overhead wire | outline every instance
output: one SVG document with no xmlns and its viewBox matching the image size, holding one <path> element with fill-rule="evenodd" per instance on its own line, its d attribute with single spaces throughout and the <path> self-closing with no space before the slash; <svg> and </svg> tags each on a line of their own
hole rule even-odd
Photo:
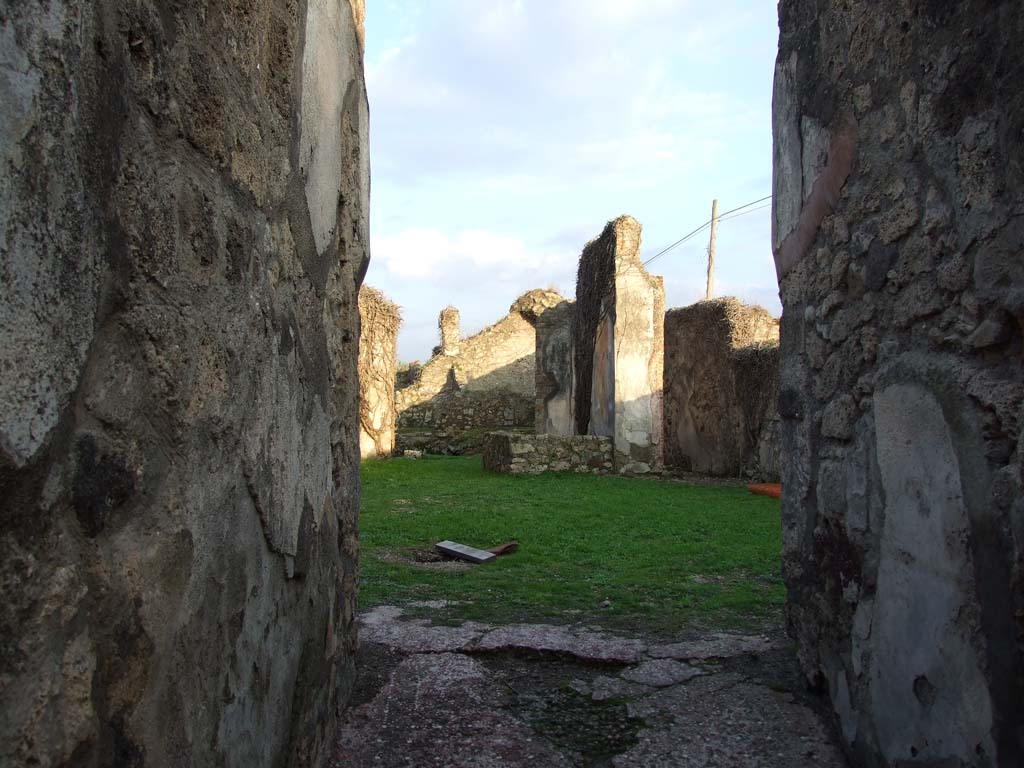
<svg viewBox="0 0 1024 768">
<path fill-rule="evenodd" d="M 677 248 L 690 239 L 695 237 L 701 232 L 711 226 L 711 221 L 706 221 L 688 234 L 683 234 L 685 235 L 667 248 L 656 253 L 644 262 L 643 265 L 646 266 L 655 259 L 666 254 L 674 248 Z"/>
<path fill-rule="evenodd" d="M 719 216 L 719 221 L 723 221 L 736 218 L 744 215 L 765 209 L 770 207 L 772 204 L 766 204 L 750 209 L 735 213 L 726 217 Z"/>
<path fill-rule="evenodd" d="M 719 215 L 716 219 L 720 222 L 727 219 L 730 219 L 770 207 L 770 204 L 761 206 L 750 210 L 744 210 L 770 199 L 772 195 L 766 196 L 729 210 Z M 710 219 L 703 224 L 643 262 L 644 267 L 645 266 L 691 239 L 704 230 L 711 226 L 713 219 Z"/>
<path fill-rule="evenodd" d="M 719 219 L 727 215 L 751 206 L 765 201 L 771 199 L 772 195 L 768 195 L 766 196 L 725 212 L 719 214 Z"/>
</svg>

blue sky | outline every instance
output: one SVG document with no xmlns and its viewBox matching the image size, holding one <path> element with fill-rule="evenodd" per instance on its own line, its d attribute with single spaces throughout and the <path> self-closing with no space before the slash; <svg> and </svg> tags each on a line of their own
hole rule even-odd
<svg viewBox="0 0 1024 768">
<path fill-rule="evenodd" d="M 366 280 L 403 306 L 404 326 L 399 341 L 400 360 L 427 359 L 437 338 L 436 317 L 449 302 L 461 309 L 464 336 L 500 318 L 518 295 L 534 287 L 553 287 L 572 297 L 578 253 L 608 220 L 627 212 L 643 224 L 643 256 L 649 257 L 709 219 L 712 197 L 724 211 L 771 193 L 771 87 L 777 36 L 776 6 L 771 0 L 722 0 L 712 3 L 683 0 L 375 0 L 367 4 L 366 51 L 371 147 L 371 263 Z M 716 295 L 733 295 L 780 312 L 770 248 L 770 210 L 765 208 L 720 224 L 716 260 Z M 650 264 L 649 270 L 665 277 L 668 306 L 684 306 L 704 297 L 707 232 Z"/>
</svg>

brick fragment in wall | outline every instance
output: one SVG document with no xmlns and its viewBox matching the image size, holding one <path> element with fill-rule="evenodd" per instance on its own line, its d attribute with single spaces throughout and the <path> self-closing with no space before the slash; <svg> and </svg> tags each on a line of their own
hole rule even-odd
<svg viewBox="0 0 1024 768">
<path fill-rule="evenodd" d="M 916 7 L 818 0 L 782 0 L 774 108 L 776 256 L 783 307 L 780 366 L 784 571 L 788 587 L 787 621 L 807 676 L 826 685 L 847 750 L 857 765 L 1024 765 L 1024 603 L 1021 531 L 1008 500 L 1024 471 L 1021 440 L 1024 393 L 1024 269 L 1019 255 L 1024 238 L 1024 165 L 1019 156 L 1024 97 L 1011 74 L 1023 66 L 1024 13 L 1014 1 L 934 3 Z M 825 158 L 800 148 L 814 130 L 829 137 Z M 835 51 L 849 52 L 838 66 Z"/>
</svg>

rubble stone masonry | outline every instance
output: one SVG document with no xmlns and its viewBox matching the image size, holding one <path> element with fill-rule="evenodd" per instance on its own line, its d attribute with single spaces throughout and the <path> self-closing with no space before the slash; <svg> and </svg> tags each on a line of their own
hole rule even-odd
<svg viewBox="0 0 1024 768">
<path fill-rule="evenodd" d="M 324 764 L 353 675 L 358 510 L 357 291 L 368 261 L 368 117 L 359 28 L 363 2 L 262 0 L 237 3 L 169 3 L 152 0 L 18 0 L 0 10 L 0 423 L 0 766 L 314 766 Z"/>
<path fill-rule="evenodd" d="M 509 432 L 492 432 L 484 436 L 483 449 L 484 467 L 490 471 L 509 474 L 538 474 L 546 472 L 570 471 L 579 473 L 606 474 L 613 471 L 613 443 L 609 437 L 583 435 L 568 437 L 553 435 L 534 435 Z"/>
<path fill-rule="evenodd" d="M 859 764 L 897 766 L 1024 766 L 1024 359 L 1021 354 L 1024 306 L 1024 7 L 1015 0 L 868 3 L 856 0 L 782 0 L 774 98 L 774 248 L 783 306 L 779 409 L 782 421 L 784 572 L 789 591 L 788 622 L 807 675 L 828 689 L 846 746 Z"/>
</svg>

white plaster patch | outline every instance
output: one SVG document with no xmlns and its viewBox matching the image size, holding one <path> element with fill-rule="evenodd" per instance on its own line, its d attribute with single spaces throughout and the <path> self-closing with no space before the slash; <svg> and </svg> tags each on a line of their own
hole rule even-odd
<svg viewBox="0 0 1024 768">
<path fill-rule="evenodd" d="M 338 0 L 310 0 L 306 21 L 301 112 L 300 164 L 305 180 L 305 191 L 317 252 L 323 254 L 331 243 L 337 226 L 337 217 L 343 167 L 342 112 L 346 87 L 356 75 L 344 32 L 349 26 L 342 24 L 342 14 L 351 14 L 349 7 Z"/>
<path fill-rule="evenodd" d="M 817 120 L 807 116 L 802 116 L 800 122 L 801 158 L 802 192 L 801 206 L 809 197 L 812 191 L 816 180 L 826 165 L 830 138 L 829 134 Z"/>
<path fill-rule="evenodd" d="M 562 393 L 549 400 L 546 404 L 546 433 L 551 435 L 564 436 L 572 436 L 573 428 L 570 397 L 568 393 Z"/>
<path fill-rule="evenodd" d="M 992 708 L 976 642 L 977 611 L 966 507 L 954 445 L 940 405 L 927 389 L 911 384 L 895 384 L 874 397 L 878 463 L 886 499 L 874 615 L 871 628 L 870 709 L 881 715 L 874 720 L 880 748 L 888 761 L 946 759 L 953 755 L 970 760 L 979 744 L 988 754 L 995 754 L 991 738 Z"/>
<path fill-rule="evenodd" d="M 10 461 L 19 466 L 29 462 L 44 444 L 79 381 L 80 371 L 91 338 L 97 287 L 96 253 L 90 242 L 83 242 L 80 179 L 74 174 L 60 174 L 55 168 L 35 182 L 45 187 L 45 202 L 38 196 L 24 198 L 23 179 L 40 174 L 38 169 L 28 165 L 20 144 L 30 132 L 37 131 L 44 151 L 43 163 L 54 163 L 51 147 L 65 147 L 59 157 L 74 164 L 75 97 L 58 114 L 38 103 L 44 73 L 34 62 L 63 47 L 66 10 L 62 2 L 51 2 L 38 16 L 24 38 L 18 38 L 13 25 L 0 24 L 0 162 L 5 170 L 0 175 L 0 272 L 3 276 L 4 300 L 0 304 L 0 369 L 19 373 L 0 377 L 0 449 Z M 36 208 L 44 203 L 49 215 L 40 219 Z M 67 263 L 75 263 L 74 279 L 67 276 Z M 76 34 L 68 22 L 69 34 Z"/>
<path fill-rule="evenodd" d="M 800 122 L 796 92 L 796 76 L 798 57 L 795 50 L 786 61 L 777 61 L 775 72 L 772 115 L 773 123 L 773 247 L 776 251 L 785 239 L 796 227 L 804 198 L 803 193 L 802 152 Z"/>
<path fill-rule="evenodd" d="M 664 305 L 663 290 L 640 266 L 618 271 L 616 278 L 616 317 L 614 342 L 615 447 L 618 452 L 630 456 L 630 446 L 646 448 L 654 443 L 660 421 L 656 422 L 655 415 L 660 413 L 660 405 L 654 402 L 661 397 L 661 391 L 652 392 L 652 360 L 661 341 L 655 322 L 660 307 Z M 661 381 L 661 371 L 657 370 L 653 375 L 654 380 Z"/>
</svg>

